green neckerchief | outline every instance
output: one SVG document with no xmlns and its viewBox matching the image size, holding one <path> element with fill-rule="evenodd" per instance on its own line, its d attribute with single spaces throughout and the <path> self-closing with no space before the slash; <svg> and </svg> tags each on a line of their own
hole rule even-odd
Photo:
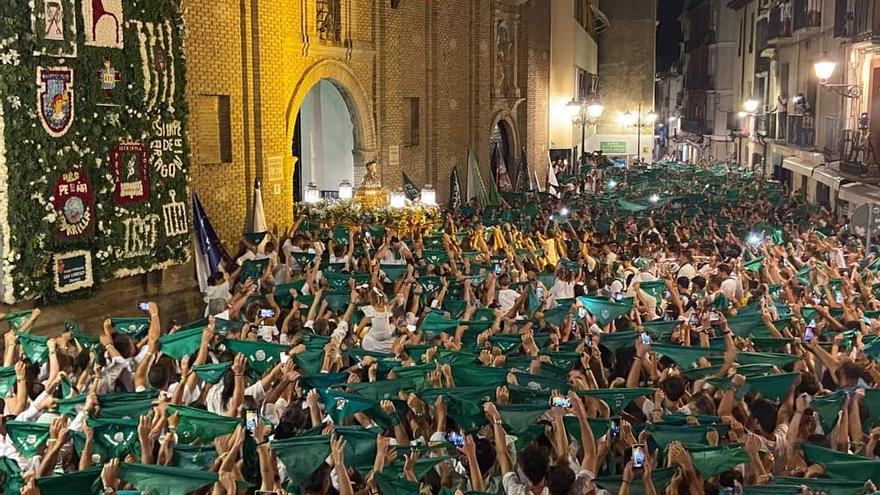
<svg viewBox="0 0 880 495">
<path fill-rule="evenodd" d="M 622 475 L 607 475 L 598 477 L 594 480 L 595 484 L 613 494 L 618 494 L 623 483 Z M 678 468 L 660 468 L 652 470 L 651 477 L 652 481 L 655 487 L 664 487 L 668 486 Z M 645 490 L 644 485 L 640 476 L 634 478 L 630 485 L 630 495 L 645 495 Z"/>
<path fill-rule="evenodd" d="M 262 243 L 266 236 L 268 232 L 256 232 L 252 233 L 244 233 L 243 238 L 247 240 L 250 244 L 254 246 L 258 246 Z"/>
<path fill-rule="evenodd" d="M 16 382 L 17 381 L 14 367 L 10 366 L 8 367 L 0 367 L 0 398 L 4 398 L 6 397 L 15 390 Z"/>
<path fill-rule="evenodd" d="M 306 282 L 305 280 L 298 280 L 293 282 L 285 284 L 280 284 L 276 286 L 273 295 L 276 303 L 283 308 L 291 308 L 293 301 L 293 297 L 290 291 L 295 290 L 299 294 L 301 294 L 305 286 Z"/>
<path fill-rule="evenodd" d="M 359 412 L 363 412 L 377 406 L 378 402 L 367 398 L 344 392 L 329 389 L 319 390 L 321 400 L 325 407 L 327 413 L 336 425 L 342 424 L 343 420 L 348 418 Z"/>
<path fill-rule="evenodd" d="M 460 320 L 446 318 L 440 313 L 436 311 L 431 311 L 424 318 L 420 326 L 420 330 L 425 333 L 431 338 L 437 337 L 440 333 L 454 331 L 460 324 Z"/>
<path fill-rule="evenodd" d="M 800 359 L 800 357 L 795 355 L 776 353 L 750 352 L 739 352 L 736 357 L 736 362 L 741 365 L 758 364 L 771 364 L 781 368 L 783 368 L 791 364 Z"/>
<path fill-rule="evenodd" d="M 171 464 L 176 467 L 198 470 L 207 470 L 217 458 L 217 453 L 212 444 L 202 445 L 189 445 L 175 444 L 173 448 L 173 452 Z"/>
<path fill-rule="evenodd" d="M 32 310 L 27 310 L 25 311 L 11 312 L 6 314 L 3 319 L 9 323 L 11 329 L 15 330 L 19 330 L 31 317 L 34 311 Z"/>
<path fill-rule="evenodd" d="M 180 330 L 174 333 L 161 336 L 158 340 L 162 352 L 177 361 L 181 360 L 185 356 L 191 355 L 198 351 L 201 343 L 203 328 L 193 328 L 186 330 Z"/>
<path fill-rule="evenodd" d="M 650 432 L 651 438 L 661 449 L 666 449 L 669 443 L 675 441 L 679 441 L 687 445 L 707 445 L 706 434 L 711 431 L 717 431 L 721 437 L 726 433 L 727 429 L 726 425 L 694 425 L 686 424 L 681 426 L 670 424 L 647 424 L 635 427 L 635 430 L 639 430 L 646 429 Z"/>
<path fill-rule="evenodd" d="M 54 475 L 37 478 L 36 483 L 41 495 L 57 495 L 80 494 L 95 493 L 93 489 L 95 484 L 99 482 L 103 466 L 95 466 L 84 470 L 72 472 L 60 475 Z"/>
<path fill-rule="evenodd" d="M 600 325 L 604 327 L 619 317 L 629 313 L 633 308 L 632 303 L 616 302 L 603 298 L 591 296 L 580 296 L 576 298 L 598 321 Z"/>
<path fill-rule="evenodd" d="M 254 282 L 259 281 L 262 277 L 269 264 L 269 257 L 256 260 L 252 259 L 247 260 L 242 264 L 239 276 L 239 280 L 246 281 L 249 279 Z"/>
<path fill-rule="evenodd" d="M 434 457 L 424 457 L 417 459 L 414 468 L 414 472 L 416 479 L 421 481 L 435 466 L 452 458 L 449 456 L 438 456 Z M 403 469 L 405 464 L 399 456 L 397 462 L 390 464 L 383 469 L 382 473 L 392 476 L 396 476 L 399 480 L 405 478 Z M 467 492 L 472 494 L 481 492 Z"/>
<path fill-rule="evenodd" d="M 834 495 L 839 494 L 844 495 L 863 493 L 864 489 L 864 482 L 855 480 L 843 479 L 813 478 L 779 477 L 774 476 L 774 482 L 787 487 L 792 486 L 798 489 L 805 485 L 813 493 L 823 493 L 829 495 Z"/>
<path fill-rule="evenodd" d="M 783 399 L 790 391 L 795 379 L 799 376 L 799 373 L 782 373 L 782 374 L 759 376 L 747 378 L 747 383 L 750 391 L 755 391 L 759 393 L 766 399 L 777 402 Z"/>
<path fill-rule="evenodd" d="M 413 388 L 408 380 L 399 379 L 393 380 L 380 380 L 373 382 L 364 382 L 347 385 L 349 388 L 358 395 L 368 398 L 374 401 L 389 400 L 398 398 L 398 392 Z"/>
<path fill-rule="evenodd" d="M 600 334 L 600 344 L 613 352 L 623 348 L 628 348 L 635 347 L 636 341 L 639 337 L 638 331 L 618 331 L 611 333 L 604 333 Z"/>
<path fill-rule="evenodd" d="M 755 273 L 760 273 L 764 259 L 765 257 L 761 256 L 753 259 L 743 264 L 743 269 Z"/>
<path fill-rule="evenodd" d="M 325 460 L 330 454 L 330 437 L 322 435 L 303 435 L 280 440 L 274 440 L 269 443 L 271 448 L 287 469 L 288 475 L 295 482 L 307 479 Z"/>
<path fill-rule="evenodd" d="M 281 354 L 289 351 L 291 347 L 289 346 L 261 341 L 252 341 L 228 339 L 226 343 L 228 349 L 234 352 L 242 354 L 247 358 L 249 366 L 259 375 L 261 376 L 276 365 L 280 363 L 280 358 Z"/>
<path fill-rule="evenodd" d="M 293 259 L 300 267 L 304 271 L 314 260 L 316 256 L 314 253 L 304 252 L 291 252 L 290 255 Z"/>
<path fill-rule="evenodd" d="M 650 388 L 610 388 L 608 389 L 584 390 L 576 392 L 581 396 L 591 397 L 605 402 L 611 409 L 613 416 L 617 414 L 636 398 L 640 397 L 649 396 L 654 393 L 654 389 Z"/>
<path fill-rule="evenodd" d="M 874 460 L 850 460 L 846 461 L 825 462 L 825 476 L 837 480 L 847 480 L 864 482 L 868 480 L 880 480 L 880 461 Z"/>
<path fill-rule="evenodd" d="M 131 484 L 141 491 L 154 495 L 185 495 L 196 491 L 217 481 L 218 477 L 217 473 L 176 467 L 136 464 L 120 463 L 118 472 L 120 479 Z"/>
<path fill-rule="evenodd" d="M 425 250 L 422 254 L 423 259 L 427 264 L 436 265 L 441 265 L 449 261 L 449 256 L 445 250 Z"/>
<path fill-rule="evenodd" d="M 9 457 L 5 456 L 0 458 L 0 488 L 2 488 L 3 493 L 15 494 L 19 494 L 24 483 L 21 474 L 21 469 L 16 461 Z"/>
<path fill-rule="evenodd" d="M 312 389 L 325 389 L 333 386 L 345 384 L 349 374 L 348 372 L 344 371 L 340 373 L 327 373 L 305 374 L 301 375 L 300 380 L 304 391 Z"/>
<path fill-rule="evenodd" d="M 239 418 L 218 415 L 205 410 L 189 407 L 173 405 L 168 405 L 168 415 L 179 414 L 180 420 L 177 431 L 180 443 L 191 444 L 197 441 L 210 442 L 216 437 L 232 433 L 241 422 Z"/>
<path fill-rule="evenodd" d="M 806 460 L 811 464 L 825 464 L 829 462 L 870 460 L 867 457 L 845 453 L 824 447 L 809 442 L 805 442 L 800 445 Z"/>
<path fill-rule="evenodd" d="M 652 351 L 667 357 L 675 362 L 681 369 L 688 369 L 693 367 L 699 359 L 713 354 L 717 354 L 719 351 L 710 347 L 690 347 L 673 344 L 655 343 L 650 347 Z"/>
<path fill-rule="evenodd" d="M 756 337 L 752 337 L 751 340 L 756 350 L 760 352 L 772 352 L 779 351 L 785 348 L 785 346 L 794 342 L 794 338 Z"/>
<path fill-rule="evenodd" d="M 344 453 L 344 458 L 346 466 L 354 469 L 363 475 L 367 475 L 372 468 L 374 460 L 376 456 L 376 431 L 367 430 L 360 426 L 337 426 L 334 433 L 346 441 L 346 447 Z"/>
<path fill-rule="evenodd" d="M 349 288 L 349 281 L 352 276 L 348 273 L 328 273 L 322 273 L 323 278 L 327 281 L 329 290 L 332 292 L 343 292 Z"/>
<path fill-rule="evenodd" d="M 642 326 L 645 332 L 649 334 L 653 341 L 668 341 L 672 334 L 678 326 L 682 324 L 682 321 L 676 320 L 664 321 L 666 320 L 659 319 L 647 322 L 643 322 Z"/>
<path fill-rule="evenodd" d="M 34 363 L 42 364 L 48 361 L 48 337 L 44 336 L 37 336 L 26 333 L 17 333 L 16 335 L 19 343 L 27 357 Z"/>
<path fill-rule="evenodd" d="M 37 454 L 37 453 L 49 438 L 49 423 L 39 423 L 11 420 L 6 422 L 6 429 L 8 437 L 18 453 L 25 458 L 30 458 Z"/>
<path fill-rule="evenodd" d="M 138 419 L 93 419 L 89 418 L 86 423 L 94 430 L 94 441 L 102 447 L 104 451 L 108 453 L 111 458 L 123 458 L 129 453 L 135 453 L 136 447 L 139 451 L 139 440 L 137 431 Z"/>
<path fill-rule="evenodd" d="M 343 313 L 348 308 L 350 301 L 350 292 L 345 291 L 343 292 L 332 292 L 324 294 L 324 298 L 327 302 L 330 310 L 336 313 Z"/>
<path fill-rule="evenodd" d="M 399 279 L 406 274 L 408 269 L 408 265 L 404 264 L 380 264 L 380 269 L 391 282 L 394 283 Z"/>
<path fill-rule="evenodd" d="M 508 405 L 498 405 L 498 411 L 504 424 L 508 427 L 513 434 L 519 434 L 523 432 L 548 410 L 548 404 L 512 404 Z"/>
<path fill-rule="evenodd" d="M 506 383 L 506 378 L 509 371 L 505 368 L 497 368 L 487 367 L 480 364 L 458 364 L 452 367 L 452 371 L 456 386 L 476 386 L 487 385 L 500 386 Z"/>
<path fill-rule="evenodd" d="M 419 495 L 420 491 L 420 483 L 414 482 L 404 479 L 400 479 L 395 474 L 388 474 L 380 472 L 375 474 L 375 480 L 379 490 L 379 495 Z"/>
<path fill-rule="evenodd" d="M 838 420 L 838 413 L 847 393 L 843 390 L 838 390 L 830 394 L 813 396 L 809 407 L 814 410 L 819 417 L 819 422 L 822 429 L 827 435 L 833 430 Z M 874 416 L 869 414 L 869 418 Z"/>
<path fill-rule="evenodd" d="M 711 477 L 732 469 L 737 465 L 750 462 L 748 455 L 744 450 L 742 445 L 733 444 L 715 447 L 707 446 L 688 445 L 687 448 L 695 468 L 699 472 L 707 479 Z"/>
<path fill-rule="evenodd" d="M 150 318 L 144 317 L 126 317 L 124 318 L 111 318 L 111 323 L 115 331 L 134 338 L 139 338 L 150 328 Z"/>
<path fill-rule="evenodd" d="M 656 300 L 658 304 L 661 302 L 663 293 L 666 289 L 666 285 L 665 280 L 659 279 L 652 281 L 643 281 L 639 283 L 639 288 L 644 291 L 651 296 Z"/>
<path fill-rule="evenodd" d="M 196 373 L 201 380 L 211 384 L 216 384 L 222 379 L 224 375 L 231 367 L 233 363 L 232 361 L 226 361 L 228 362 L 201 364 L 203 365 L 194 365 L 191 370 Z"/>
</svg>

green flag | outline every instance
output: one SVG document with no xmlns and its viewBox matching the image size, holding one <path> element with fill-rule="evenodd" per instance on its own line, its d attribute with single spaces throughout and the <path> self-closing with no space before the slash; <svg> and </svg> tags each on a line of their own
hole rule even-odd
<svg viewBox="0 0 880 495">
<path fill-rule="evenodd" d="M 180 420 L 178 428 L 179 442 L 185 444 L 191 444 L 197 441 L 211 442 L 214 438 L 232 433 L 241 422 L 240 418 L 217 415 L 205 410 L 189 407 L 173 405 L 168 405 L 168 416 L 178 413 Z"/>
<path fill-rule="evenodd" d="M 838 390 L 830 394 L 813 396 L 809 406 L 817 413 L 822 430 L 828 434 L 832 431 L 838 420 L 838 414 L 847 393 L 843 390 Z M 877 412 L 872 412 L 868 417 L 872 417 Z"/>
<path fill-rule="evenodd" d="M 249 366 L 258 374 L 262 376 L 264 374 L 276 365 L 280 363 L 280 358 L 281 354 L 289 351 L 292 348 L 289 346 L 261 341 L 253 341 L 228 339 L 226 343 L 228 349 L 234 352 L 242 354 L 247 358 Z"/>
<path fill-rule="evenodd" d="M 39 364 L 47 362 L 48 358 L 48 337 L 32 335 L 28 333 L 17 333 L 17 339 L 27 357 L 33 362 Z"/>
<path fill-rule="evenodd" d="M 162 352 L 176 360 L 179 361 L 185 356 L 191 355 L 198 351 L 201 343 L 202 334 L 203 328 L 193 328 L 186 330 L 181 330 L 174 333 L 161 336 L 158 340 L 159 345 Z"/>
<path fill-rule="evenodd" d="M 765 257 L 761 256 L 762 257 L 757 257 L 743 264 L 743 269 L 755 273 L 760 273 L 762 267 L 762 263 Z"/>
<path fill-rule="evenodd" d="M 440 313 L 435 311 L 431 311 L 424 318 L 420 326 L 421 330 L 433 337 L 438 335 L 443 332 L 449 332 L 455 330 L 460 325 L 460 321 L 456 319 L 450 319 L 445 317 Z"/>
<path fill-rule="evenodd" d="M 185 495 L 196 491 L 217 481 L 219 476 L 214 472 L 175 467 L 151 465 L 120 463 L 119 468 L 119 478 L 131 484 L 141 491 L 153 495 Z"/>
<path fill-rule="evenodd" d="M 330 454 L 330 437 L 322 435 L 304 435 L 285 439 L 271 441 L 270 446 L 284 465 L 294 485 L 298 485 L 320 467 L 325 460 Z"/>
<path fill-rule="evenodd" d="M 419 495 L 420 485 L 418 482 L 414 482 L 399 478 L 391 474 L 385 474 L 383 471 L 375 474 L 375 480 L 379 490 L 380 495 Z"/>
<path fill-rule="evenodd" d="M 590 296 L 580 296 L 576 298 L 598 321 L 600 325 L 604 327 L 619 317 L 629 313 L 633 308 L 632 303 L 615 302 L 605 298 Z"/>
<path fill-rule="evenodd" d="M 10 366 L 8 367 L 0 367 L 0 398 L 4 398 L 6 397 L 15 391 L 16 381 L 17 381 L 14 367 Z"/>
<path fill-rule="evenodd" d="M 385 273 L 385 274 L 392 283 L 396 282 L 398 279 L 406 274 L 408 269 L 406 264 L 380 264 L 380 270 Z"/>
<path fill-rule="evenodd" d="M 233 363 L 232 361 L 226 361 L 226 362 L 202 364 L 203 365 L 195 365 L 191 368 L 198 376 L 199 378 L 207 383 L 214 384 L 218 383 L 222 379 L 224 374 L 230 369 Z"/>
<path fill-rule="evenodd" d="M 759 392 L 763 397 L 772 401 L 780 401 L 790 392 L 792 384 L 799 375 L 796 371 L 795 373 L 786 373 L 771 375 L 752 377 L 747 378 L 747 383 L 752 391 Z"/>
<path fill-rule="evenodd" d="M 635 347 L 637 338 L 639 338 L 638 332 L 634 331 L 618 331 L 611 333 L 604 333 L 600 334 L 600 344 L 613 352 L 623 348 Z"/>
<path fill-rule="evenodd" d="M 30 458 L 36 455 L 49 438 L 49 423 L 38 423 L 12 420 L 6 422 L 6 428 L 7 434 L 12 444 L 21 455 L 26 458 Z"/>
</svg>

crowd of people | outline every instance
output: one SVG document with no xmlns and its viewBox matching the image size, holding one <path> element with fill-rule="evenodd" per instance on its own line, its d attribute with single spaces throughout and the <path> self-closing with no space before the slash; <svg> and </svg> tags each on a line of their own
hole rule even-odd
<svg viewBox="0 0 880 495">
<path fill-rule="evenodd" d="M 443 214 L 442 225 L 410 237 L 382 225 L 327 225 L 302 217 L 287 232 L 245 236 L 238 259 L 211 276 L 204 318 L 179 326 L 162 325 L 159 306 L 145 302 L 138 318 L 108 319 L 101 329 L 80 329 L 72 322 L 46 336 L 30 333 L 40 311 L 8 313 L 0 381 L 4 415 L 0 443 L 0 476 L 3 494 L 213 493 L 578 495 L 583 494 L 872 494 L 880 477 L 880 388 L 880 297 L 879 262 L 836 216 L 773 183 L 731 166 L 660 163 L 626 170 L 586 166 L 560 175 L 556 192 L 505 193 L 499 205 L 468 204 Z"/>
</svg>

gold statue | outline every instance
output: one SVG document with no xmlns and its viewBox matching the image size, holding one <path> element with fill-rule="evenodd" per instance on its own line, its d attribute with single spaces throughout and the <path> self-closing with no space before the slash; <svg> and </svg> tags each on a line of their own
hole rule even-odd
<svg viewBox="0 0 880 495">
<path fill-rule="evenodd" d="M 355 202 L 363 207 L 370 208 L 375 208 L 384 206 L 388 204 L 389 195 L 387 190 L 382 187 L 380 177 L 378 171 L 378 165 L 376 161 L 372 160 L 365 164 L 366 172 L 355 194 Z"/>
</svg>

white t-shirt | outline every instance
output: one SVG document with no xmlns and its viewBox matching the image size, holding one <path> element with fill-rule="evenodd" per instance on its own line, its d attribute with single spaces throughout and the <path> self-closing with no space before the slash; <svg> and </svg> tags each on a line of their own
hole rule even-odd
<svg viewBox="0 0 880 495">
<path fill-rule="evenodd" d="M 504 313 L 509 312 L 515 305 L 520 293 L 512 289 L 506 288 L 499 291 L 497 298 L 499 309 Z"/>
<path fill-rule="evenodd" d="M 394 340 L 394 329 L 390 323 L 390 312 L 387 308 L 381 311 L 370 305 L 361 308 L 366 318 L 370 318 L 371 324 L 370 328 L 362 343 L 362 348 L 367 351 L 380 352 L 386 353 L 391 352 Z"/>
</svg>

